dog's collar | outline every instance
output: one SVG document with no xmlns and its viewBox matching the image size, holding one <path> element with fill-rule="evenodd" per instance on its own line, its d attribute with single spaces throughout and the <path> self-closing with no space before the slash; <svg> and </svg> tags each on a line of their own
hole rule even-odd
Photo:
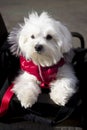
<svg viewBox="0 0 87 130">
<path fill-rule="evenodd" d="M 55 80 L 58 72 L 58 68 L 64 65 L 65 62 L 63 58 L 62 57 L 58 63 L 53 65 L 54 66 L 46 67 L 39 66 L 35 64 L 34 64 L 32 60 L 27 60 L 22 56 L 20 56 L 20 68 L 24 71 L 28 72 L 30 74 L 35 76 L 40 82 L 40 87 L 45 88 L 49 87 L 49 83 L 54 80 Z"/>
</svg>

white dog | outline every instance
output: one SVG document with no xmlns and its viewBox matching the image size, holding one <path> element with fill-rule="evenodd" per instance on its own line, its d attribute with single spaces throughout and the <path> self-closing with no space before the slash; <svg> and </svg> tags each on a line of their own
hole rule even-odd
<svg viewBox="0 0 87 130">
<path fill-rule="evenodd" d="M 66 27 L 58 21 L 57 21 L 52 18 L 45 12 L 43 12 L 40 16 L 35 12 L 31 14 L 30 13 L 29 18 L 24 19 L 25 23 L 18 28 L 15 28 L 10 34 L 8 39 L 10 44 L 11 44 L 11 52 L 16 55 L 20 57 L 20 64 L 22 73 L 15 79 L 13 88 L 12 90 L 16 95 L 22 106 L 26 108 L 28 107 L 32 107 L 33 104 L 37 101 L 38 97 L 41 92 L 41 87 L 50 89 L 50 94 L 49 92 L 50 97 L 56 104 L 64 106 L 68 101 L 72 95 L 76 92 L 76 88 L 77 78 L 75 77 L 73 69 L 65 56 L 71 50 L 72 46 L 72 37 L 70 33 Z"/>
</svg>

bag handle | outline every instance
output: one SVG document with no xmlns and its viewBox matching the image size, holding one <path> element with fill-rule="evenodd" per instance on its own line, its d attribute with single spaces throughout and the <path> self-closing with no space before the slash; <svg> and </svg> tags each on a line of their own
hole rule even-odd
<svg viewBox="0 0 87 130">
<path fill-rule="evenodd" d="M 76 32 L 71 32 L 72 36 L 78 38 L 79 39 L 81 44 L 81 48 L 85 48 L 85 42 L 83 37 L 80 33 Z"/>
</svg>

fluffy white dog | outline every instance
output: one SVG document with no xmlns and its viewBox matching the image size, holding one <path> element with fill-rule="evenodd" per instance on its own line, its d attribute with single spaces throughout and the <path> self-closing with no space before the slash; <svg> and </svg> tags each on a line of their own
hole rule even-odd
<svg viewBox="0 0 87 130">
<path fill-rule="evenodd" d="M 20 61 L 21 71 L 20 75 L 15 79 L 13 88 L 12 90 L 16 95 L 22 106 L 26 108 L 31 106 L 37 101 L 38 97 L 41 92 L 41 88 L 48 88 L 49 86 L 50 91 L 49 96 L 50 94 L 50 97 L 56 104 L 64 106 L 68 101 L 71 96 L 76 92 L 76 87 L 77 79 L 75 76 L 73 69 L 67 59 L 66 56 L 70 51 L 72 47 L 72 37 L 70 33 L 66 27 L 61 23 L 60 22 L 55 20 L 49 16 L 46 12 L 41 13 L 40 17 L 36 12 L 33 13 L 28 16 L 30 17 L 24 19 L 25 23 L 18 28 L 15 28 L 10 34 L 8 39 L 10 44 L 11 44 L 11 52 L 16 55 L 20 57 Z"/>
</svg>

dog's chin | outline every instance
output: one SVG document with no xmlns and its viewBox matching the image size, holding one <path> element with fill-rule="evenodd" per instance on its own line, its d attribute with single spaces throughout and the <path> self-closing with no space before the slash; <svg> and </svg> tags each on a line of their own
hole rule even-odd
<svg viewBox="0 0 87 130">
<path fill-rule="evenodd" d="M 35 52 L 34 52 L 31 57 L 31 59 L 35 64 L 40 65 L 44 67 L 47 66 L 51 66 L 57 63 L 60 59 L 61 58 L 51 55 L 40 54 Z"/>
</svg>

